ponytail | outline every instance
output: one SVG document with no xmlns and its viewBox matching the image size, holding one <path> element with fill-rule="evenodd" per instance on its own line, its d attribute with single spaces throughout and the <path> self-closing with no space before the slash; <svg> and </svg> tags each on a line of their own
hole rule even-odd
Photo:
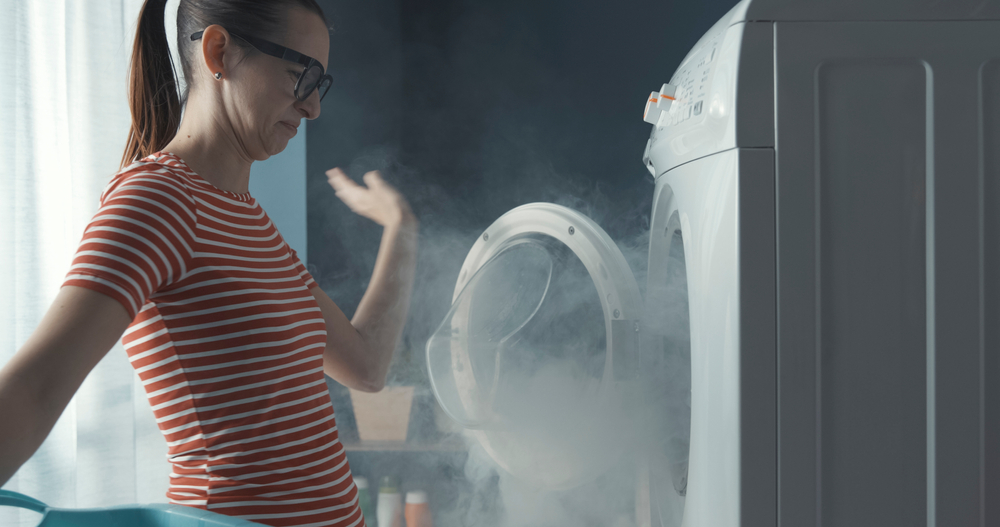
<svg viewBox="0 0 1000 527">
<path fill-rule="evenodd" d="M 128 96 L 132 123 L 121 164 L 123 168 L 133 162 L 161 149 L 174 137 L 180 124 L 181 108 L 164 22 L 164 13 L 167 0 L 145 0 L 139 17 L 129 71 Z"/>
<path fill-rule="evenodd" d="M 121 164 L 122 168 L 165 147 L 177 133 L 181 117 L 181 103 L 165 29 L 164 16 L 167 0 L 145 0 L 139 16 L 129 72 L 128 96 L 132 122 Z M 316 0 L 180 0 L 177 11 L 178 49 L 182 71 L 189 89 L 196 84 L 192 61 L 202 43 L 193 43 L 187 36 L 214 24 L 224 25 L 227 30 L 268 38 L 275 38 L 284 32 L 288 9 L 293 6 L 302 7 L 317 15 L 327 24 L 322 9 Z"/>
</svg>

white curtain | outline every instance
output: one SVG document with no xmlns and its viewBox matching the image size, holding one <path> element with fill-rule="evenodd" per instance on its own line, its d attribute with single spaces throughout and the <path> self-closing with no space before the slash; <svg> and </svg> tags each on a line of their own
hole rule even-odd
<svg viewBox="0 0 1000 527">
<path fill-rule="evenodd" d="M 31 334 L 56 295 L 88 221 L 97 210 L 99 194 L 118 168 L 130 121 L 126 95 L 127 66 L 141 0 L 0 0 L 0 225 L 0 365 L 5 364 Z M 138 381 L 119 343 L 89 376 L 44 444 L 4 488 L 24 493 L 57 507 L 99 507 L 128 503 L 164 502 L 169 470 L 165 457 L 167 448 Z M 35 525 L 39 516 L 0 506 L 0 525 Z M 166 16 L 172 23 L 177 7 L 173 1 Z M 15 423 L 0 423 L 2 429 Z"/>
</svg>

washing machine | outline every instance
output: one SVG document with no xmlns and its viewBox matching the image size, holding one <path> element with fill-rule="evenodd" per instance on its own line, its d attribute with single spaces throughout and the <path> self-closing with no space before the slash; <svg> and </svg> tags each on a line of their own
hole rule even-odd
<svg viewBox="0 0 1000 527">
<path fill-rule="evenodd" d="M 551 204 L 528 204 L 508 212 L 481 234 L 463 264 L 449 314 L 427 344 L 428 369 L 438 402 L 505 471 L 545 488 L 568 489 L 610 470 L 623 450 L 638 451 L 635 523 L 660 527 L 803 525 L 1000 525 L 1000 305 L 1000 1 L 974 0 L 743 0 L 702 37 L 669 79 L 646 99 L 643 119 L 653 128 L 642 160 L 655 179 L 645 298 L 619 248 L 597 224 L 576 211 Z"/>
</svg>

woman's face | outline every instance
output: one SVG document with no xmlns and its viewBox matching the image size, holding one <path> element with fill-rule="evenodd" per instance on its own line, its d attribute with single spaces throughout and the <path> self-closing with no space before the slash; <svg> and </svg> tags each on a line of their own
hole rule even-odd
<svg viewBox="0 0 1000 527">
<path fill-rule="evenodd" d="M 296 81 L 304 66 L 253 50 L 240 53 L 224 53 L 225 70 L 222 89 L 222 101 L 239 145 L 252 159 L 263 160 L 284 150 L 289 140 L 295 136 L 302 119 L 316 119 L 320 113 L 319 90 L 314 90 L 305 101 L 297 100 L 294 93 Z M 301 8 L 292 8 L 289 14 L 286 34 L 280 37 L 262 37 L 315 59 L 327 69 L 329 49 L 329 33 L 320 16 Z M 207 82 L 219 82 L 212 77 Z"/>
</svg>

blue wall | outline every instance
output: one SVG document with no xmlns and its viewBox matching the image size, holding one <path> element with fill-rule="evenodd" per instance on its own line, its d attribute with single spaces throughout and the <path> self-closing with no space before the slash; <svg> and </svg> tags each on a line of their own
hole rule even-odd
<svg viewBox="0 0 1000 527">
<path fill-rule="evenodd" d="M 287 147 L 283 152 L 264 161 L 255 162 L 252 166 L 249 188 L 251 194 L 259 202 L 283 237 L 296 252 L 303 263 L 307 262 L 306 195 L 306 126 L 300 126 L 297 135 L 290 140 Z"/>
</svg>

